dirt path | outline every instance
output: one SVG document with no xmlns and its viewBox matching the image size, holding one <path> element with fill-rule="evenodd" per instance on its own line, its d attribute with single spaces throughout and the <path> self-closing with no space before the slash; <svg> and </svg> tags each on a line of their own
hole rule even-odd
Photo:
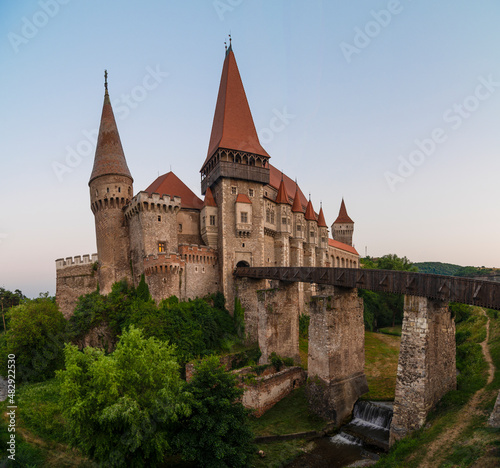
<svg viewBox="0 0 500 468">
<path fill-rule="evenodd" d="M 449 450 L 462 431 L 468 426 L 473 416 L 480 412 L 479 406 L 482 401 L 485 389 L 483 388 L 476 392 L 463 409 L 458 413 L 456 422 L 450 429 L 443 433 L 426 447 L 426 455 L 420 464 L 420 468 L 434 468 L 439 466 L 444 456 L 449 453 Z M 488 365 L 488 375 L 487 384 L 491 383 L 494 377 L 495 368 L 488 347 L 490 320 L 482 308 L 482 314 L 487 317 L 486 328 L 486 338 L 481 344 L 483 354 Z"/>
</svg>

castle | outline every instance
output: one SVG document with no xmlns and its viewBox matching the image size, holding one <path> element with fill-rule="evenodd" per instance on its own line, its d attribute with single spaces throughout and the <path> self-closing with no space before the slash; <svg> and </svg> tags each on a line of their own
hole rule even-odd
<svg viewBox="0 0 500 468">
<path fill-rule="evenodd" d="M 332 239 L 329 234 L 322 208 L 316 214 L 311 199 L 307 200 L 297 183 L 271 165 L 269 155 L 260 144 L 233 51 L 230 45 L 226 51 L 207 155 L 201 167 L 201 190 L 204 200 L 195 195 L 172 171 L 157 178 L 150 186 L 134 195 L 133 180 L 125 159 L 105 80 L 105 94 L 93 169 L 89 181 L 91 208 L 95 218 L 97 254 L 56 260 L 56 299 L 65 317 L 70 315 L 79 296 L 96 290 L 98 285 L 102 294 L 110 293 L 113 283 L 125 279 L 136 286 L 143 274 L 155 301 L 174 295 L 182 299 L 195 298 L 221 290 L 226 297 L 230 311 L 235 292 L 233 273 L 236 266 L 290 266 L 359 267 L 359 256 L 352 244 L 354 226 L 342 199 L 339 215 L 332 225 Z M 304 303 L 312 292 L 313 285 L 301 284 L 299 302 Z"/>
</svg>

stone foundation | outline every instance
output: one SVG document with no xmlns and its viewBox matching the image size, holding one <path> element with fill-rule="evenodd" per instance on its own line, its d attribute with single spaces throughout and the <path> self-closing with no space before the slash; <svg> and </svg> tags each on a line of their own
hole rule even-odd
<svg viewBox="0 0 500 468">
<path fill-rule="evenodd" d="M 308 373 L 307 393 L 311 410 L 317 414 L 333 422 L 338 427 L 352 412 L 353 407 L 358 398 L 369 390 L 364 372 L 364 337 L 363 304 L 357 294 L 357 290 L 329 286 L 318 288 L 319 295 L 312 298 L 310 309 L 309 340 Z"/>
<path fill-rule="evenodd" d="M 292 357 L 296 363 L 300 362 L 299 347 L 299 315 L 298 311 L 299 295 L 299 290 L 298 283 L 290 283 L 280 282 L 278 288 L 257 291 L 258 300 L 257 304 L 258 322 L 258 342 L 262 355 L 259 362 L 261 364 L 267 364 L 269 356 L 274 352 L 281 357 Z"/>
<path fill-rule="evenodd" d="M 456 361 L 455 324 L 446 302 L 419 297 L 405 296 L 404 315 L 394 405 L 394 414 L 390 431 L 390 445 L 424 425 L 428 413 L 445 393 L 456 388 Z"/>
</svg>

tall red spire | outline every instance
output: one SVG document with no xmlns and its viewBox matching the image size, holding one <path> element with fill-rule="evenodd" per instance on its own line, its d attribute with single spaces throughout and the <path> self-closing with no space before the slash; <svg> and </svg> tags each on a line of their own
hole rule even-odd
<svg viewBox="0 0 500 468">
<path fill-rule="evenodd" d="M 237 150 L 269 157 L 267 153 L 260 144 L 237 65 L 231 45 L 227 50 L 222 73 L 208 151 L 204 166 L 218 148 Z"/>
<path fill-rule="evenodd" d="M 276 203 L 281 204 L 289 204 L 289 200 L 285 185 L 283 178 L 282 178 L 277 195 L 276 199 Z"/>
<path fill-rule="evenodd" d="M 354 223 L 350 217 L 348 216 L 346 208 L 343 197 L 342 200 L 340 210 L 337 218 L 334 223 L 334 224 L 343 223 Z"/>
<path fill-rule="evenodd" d="M 300 200 L 300 196 L 298 186 L 296 183 L 296 190 L 293 202 L 292 208 L 292 212 L 298 212 L 303 213 L 303 210 L 302 205 Z"/>
<path fill-rule="evenodd" d="M 98 177 L 104 175 L 120 175 L 127 176 L 133 181 L 131 174 L 127 165 L 112 108 L 107 87 L 107 71 L 105 71 L 105 94 L 97 144 L 93 168 L 89 182 L 89 184 Z"/>
<path fill-rule="evenodd" d="M 321 205 L 318 217 L 318 227 L 328 227 L 326 223 L 323 211 Z"/>
<path fill-rule="evenodd" d="M 316 221 L 316 218 L 314 210 L 312 204 L 311 200 L 309 199 L 305 214 L 305 219 L 311 221 Z"/>
</svg>

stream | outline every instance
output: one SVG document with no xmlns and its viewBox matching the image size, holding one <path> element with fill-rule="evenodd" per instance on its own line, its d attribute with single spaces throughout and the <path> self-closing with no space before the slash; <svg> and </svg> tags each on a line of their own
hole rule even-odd
<svg viewBox="0 0 500 468">
<path fill-rule="evenodd" d="M 337 435 L 314 440 L 315 448 L 306 454 L 302 455 L 286 467 L 290 468 L 324 468 L 361 467 L 373 465 L 378 459 L 380 453 L 388 450 L 389 444 L 389 431 L 392 418 L 392 403 L 359 401 L 355 405 L 353 411 L 353 419 L 347 424 L 341 427 Z"/>
</svg>

